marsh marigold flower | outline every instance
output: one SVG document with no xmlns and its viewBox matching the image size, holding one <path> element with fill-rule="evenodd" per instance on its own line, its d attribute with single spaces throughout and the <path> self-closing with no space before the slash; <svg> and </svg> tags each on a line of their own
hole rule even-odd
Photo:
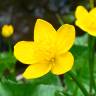
<svg viewBox="0 0 96 96">
<path fill-rule="evenodd" d="M 96 8 L 90 9 L 92 10 L 88 12 L 83 6 L 78 6 L 76 9 L 75 15 L 76 19 L 76 25 L 82 29 L 83 30 L 89 33 L 90 35 L 95 36 L 96 36 Z"/>
<path fill-rule="evenodd" d="M 51 71 L 52 73 L 57 75 L 62 74 L 70 70 L 72 67 L 74 60 L 73 56 L 72 55 L 69 51 L 74 41 L 75 37 L 75 30 L 73 26 L 68 24 L 65 24 L 60 27 L 57 31 L 56 33 L 56 31 L 51 24 L 41 19 L 37 19 L 37 21 L 35 25 L 34 32 L 34 41 L 21 41 L 17 43 L 14 47 L 14 54 L 17 59 L 18 60 L 25 64 L 29 64 L 28 68 L 27 68 L 23 74 L 23 76 L 27 79 L 33 78 L 37 78 L 42 76 Z"/>
<path fill-rule="evenodd" d="M 13 34 L 14 30 L 13 26 L 11 25 L 4 25 L 2 28 L 2 32 L 1 33 L 3 37 L 9 37 Z"/>
</svg>

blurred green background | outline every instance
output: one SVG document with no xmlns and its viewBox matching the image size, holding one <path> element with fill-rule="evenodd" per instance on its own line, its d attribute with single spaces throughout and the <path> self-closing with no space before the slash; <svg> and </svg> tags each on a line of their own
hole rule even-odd
<svg viewBox="0 0 96 96">
<path fill-rule="evenodd" d="M 22 74 L 27 66 L 16 60 L 12 52 L 9 51 L 9 46 L 8 41 L 10 41 L 11 47 L 13 52 L 13 47 L 15 43 L 21 40 L 33 40 L 34 25 L 36 21 L 37 18 L 41 18 L 48 21 L 57 29 L 64 23 L 74 24 L 74 20 L 75 20 L 74 14 L 75 10 L 78 5 L 82 5 L 89 9 L 89 4 L 88 0 L 0 0 L 0 31 L 1 31 L 2 26 L 5 24 L 12 24 L 14 27 L 15 32 L 14 33 L 12 37 L 8 38 L 6 38 L 2 37 L 1 32 L 0 35 L 0 96 L 83 96 L 82 92 L 81 91 L 74 81 L 67 73 L 63 75 L 59 76 L 55 76 L 50 73 L 40 78 L 33 80 L 26 80 L 24 79 L 16 80 L 17 77 Z M 88 37 L 86 33 L 82 33 L 84 32 L 75 26 L 76 28 L 76 39 L 75 44 L 72 48 L 71 51 L 73 54 L 75 59 L 75 63 L 73 68 L 72 70 L 80 82 L 82 82 L 87 90 L 89 90 L 89 78 L 88 57 L 87 37 Z M 94 75 L 96 79 L 96 65 Z"/>
</svg>

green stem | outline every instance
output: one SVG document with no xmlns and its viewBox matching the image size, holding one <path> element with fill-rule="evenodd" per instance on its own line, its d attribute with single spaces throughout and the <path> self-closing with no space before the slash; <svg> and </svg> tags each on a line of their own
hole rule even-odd
<svg viewBox="0 0 96 96">
<path fill-rule="evenodd" d="M 71 95 L 68 93 L 64 91 L 56 91 L 55 95 L 58 96 L 74 96 L 72 95 Z"/>
<path fill-rule="evenodd" d="M 90 8 L 94 8 L 94 0 L 89 0 L 90 4 Z"/>
<path fill-rule="evenodd" d="M 9 38 L 7 42 L 8 44 L 8 52 L 9 54 L 13 54 L 11 41 L 11 38 Z M 10 72 L 13 76 L 17 75 L 15 73 L 15 63 L 14 65 L 10 71 Z"/>
<path fill-rule="evenodd" d="M 58 14 L 56 14 L 56 16 L 60 24 L 63 25 L 64 24 L 63 20 L 62 20 L 60 15 Z"/>
<path fill-rule="evenodd" d="M 95 79 L 94 81 L 95 77 L 94 79 L 94 65 L 95 51 L 95 45 L 94 47 L 95 43 L 95 38 L 89 35 L 88 40 L 88 45 L 89 51 L 88 49 L 89 53 L 89 64 L 90 78 L 90 83 L 89 96 L 92 96 L 92 90 L 94 87 L 95 92 L 96 90 Z M 91 9 L 94 8 L 94 0 L 89 0 L 90 4 L 90 7 Z"/>
<path fill-rule="evenodd" d="M 94 48 L 95 42 L 95 38 L 89 35 L 88 40 L 88 44 L 89 58 L 89 65 L 90 79 L 90 83 L 89 96 L 92 96 L 92 90 L 94 86 L 94 81 L 95 83 L 94 78 L 94 61 L 95 53 L 94 55 L 95 51 L 95 46 Z"/>
<path fill-rule="evenodd" d="M 77 78 L 74 73 L 70 71 L 68 74 L 70 75 L 70 76 L 78 86 L 81 90 L 85 96 L 88 96 L 88 93 L 86 89 L 85 88 Z"/>
<path fill-rule="evenodd" d="M 11 40 L 9 38 L 7 42 L 8 42 L 8 50 L 11 54 L 12 52 Z"/>
<path fill-rule="evenodd" d="M 62 94 L 63 92 L 64 96 L 73 96 L 63 91 Z"/>
</svg>

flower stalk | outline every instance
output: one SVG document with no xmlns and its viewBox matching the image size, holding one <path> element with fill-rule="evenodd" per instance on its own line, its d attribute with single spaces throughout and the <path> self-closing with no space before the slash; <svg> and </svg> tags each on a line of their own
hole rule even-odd
<svg viewBox="0 0 96 96">
<path fill-rule="evenodd" d="M 89 58 L 89 65 L 90 79 L 90 83 L 89 96 L 92 96 L 92 91 L 94 83 L 94 61 L 95 53 L 94 55 L 95 47 L 94 49 L 95 42 L 95 38 L 89 35 L 88 40 L 88 44 Z"/>
<path fill-rule="evenodd" d="M 70 71 L 71 72 L 68 72 L 69 77 L 70 76 L 80 89 L 84 95 L 84 96 L 88 96 L 88 93 L 86 89 L 79 80 L 79 78 L 78 80 L 74 73 Z"/>
<path fill-rule="evenodd" d="M 60 15 L 57 13 L 56 16 L 60 24 L 63 25 L 64 23 Z"/>
<path fill-rule="evenodd" d="M 95 82 L 94 78 L 95 80 L 94 75 L 94 65 L 95 61 L 94 63 L 95 55 L 95 37 L 89 35 L 88 38 L 88 45 L 89 59 L 89 64 L 90 78 L 90 85 L 89 92 L 89 96 L 93 96 L 93 95 L 92 91 L 94 87 L 95 91 L 96 91 L 95 86 Z M 90 7 L 91 9 L 94 8 L 94 0 L 89 0 L 90 2 Z"/>
<path fill-rule="evenodd" d="M 94 6 L 94 0 L 89 0 L 90 4 L 90 8 L 93 8 Z"/>
</svg>

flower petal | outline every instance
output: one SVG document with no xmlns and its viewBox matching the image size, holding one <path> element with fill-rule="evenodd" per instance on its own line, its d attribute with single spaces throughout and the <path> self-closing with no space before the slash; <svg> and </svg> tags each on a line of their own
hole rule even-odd
<svg viewBox="0 0 96 96">
<path fill-rule="evenodd" d="M 70 49 L 74 42 L 75 38 L 75 30 L 74 26 L 67 24 L 65 24 L 61 26 L 57 31 L 57 42 L 56 43 L 57 53 L 61 54 L 66 52 Z"/>
<path fill-rule="evenodd" d="M 90 22 L 87 19 L 86 21 L 76 20 L 75 24 L 76 23 L 77 26 L 86 32 L 87 32 L 87 28 L 90 25 Z M 86 21 L 88 21 L 86 22 Z"/>
<path fill-rule="evenodd" d="M 77 20 L 76 23 L 76 25 L 86 32 L 88 32 L 90 35 L 95 36 L 96 36 L 96 26 L 95 22 L 91 21 L 93 20 L 89 21 L 91 20 L 88 21 L 88 20 L 84 22 L 84 21 Z"/>
<path fill-rule="evenodd" d="M 29 66 L 25 71 L 23 74 L 23 77 L 27 79 L 36 78 L 40 77 L 46 74 L 50 71 L 51 67 L 51 64 L 31 64 L 33 65 L 29 65 Z"/>
<path fill-rule="evenodd" d="M 93 21 L 96 20 L 96 8 L 93 8 L 89 13 L 90 16 Z"/>
<path fill-rule="evenodd" d="M 25 64 L 36 64 L 34 63 L 38 64 L 36 63 L 46 62 L 45 57 L 42 51 L 43 50 L 39 50 L 38 45 L 33 42 L 25 41 L 21 41 L 17 43 L 14 47 L 14 54 L 16 58 L 16 59 Z"/>
<path fill-rule="evenodd" d="M 76 21 L 76 25 L 86 32 L 88 32 L 90 35 L 95 36 L 96 36 L 96 21 L 95 23 L 96 15 L 96 8 L 94 8 L 89 12 L 82 6 L 78 6 L 76 10 L 75 15 L 77 19 Z"/>
<path fill-rule="evenodd" d="M 72 68 L 74 61 L 74 59 L 71 53 L 70 52 L 66 52 L 65 54 L 60 56 L 56 58 L 56 61 L 51 70 L 53 74 L 54 74 L 58 75 L 63 74 L 70 70 Z"/>
<path fill-rule="evenodd" d="M 55 36 L 56 38 L 55 34 L 56 36 L 56 31 L 51 24 L 46 21 L 45 21 L 41 19 L 37 19 L 34 30 L 34 41 L 37 42 L 42 43 L 43 42 L 47 44 L 45 45 L 49 44 L 48 45 L 52 44 L 52 46 L 55 41 Z"/>
<path fill-rule="evenodd" d="M 81 20 L 82 20 L 86 19 L 88 16 L 88 11 L 82 6 L 78 6 L 76 9 L 75 15 L 76 19 Z M 87 19 L 87 20 L 88 20 L 89 19 Z"/>
<path fill-rule="evenodd" d="M 75 15 L 77 19 L 75 23 L 76 23 L 76 25 L 86 32 L 87 32 L 91 35 L 96 36 L 96 21 L 95 23 L 96 15 L 96 8 L 94 8 L 89 12 L 82 6 L 78 6 L 76 10 Z"/>
</svg>

